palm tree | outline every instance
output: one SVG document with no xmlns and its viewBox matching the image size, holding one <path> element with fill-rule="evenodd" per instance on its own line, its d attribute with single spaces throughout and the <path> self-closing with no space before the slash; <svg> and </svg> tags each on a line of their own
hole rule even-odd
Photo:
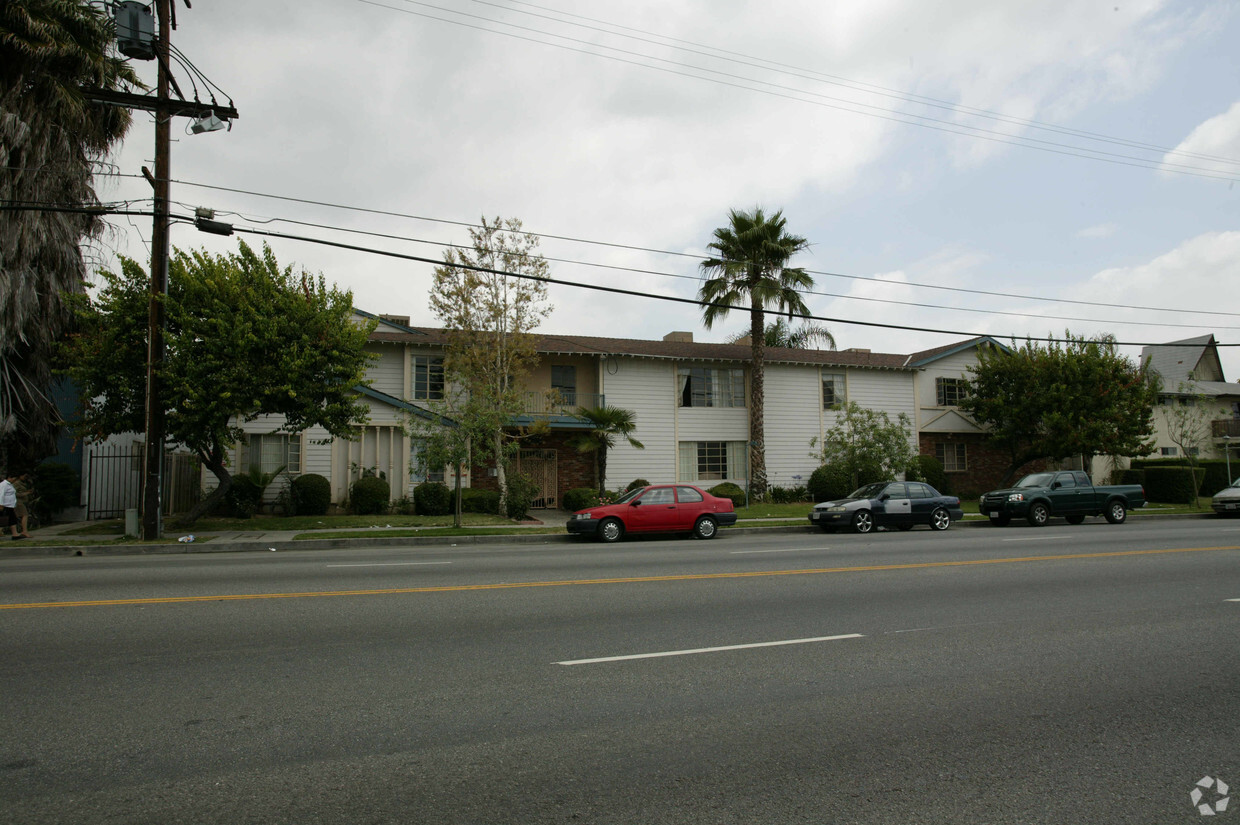
<svg viewBox="0 0 1240 825">
<path fill-rule="evenodd" d="M 576 434 L 569 440 L 569 444 L 581 452 L 593 452 L 595 457 L 595 468 L 598 481 L 600 497 L 604 494 L 607 450 L 614 446 L 619 438 L 623 438 L 635 449 L 644 449 L 644 445 L 633 437 L 635 426 L 635 412 L 617 407 L 605 406 L 592 408 L 578 407 L 573 415 L 590 423 L 590 429 Z"/>
<path fill-rule="evenodd" d="M 53 451 L 59 418 L 51 398 L 51 360 L 56 341 L 66 332 L 72 315 L 66 296 L 85 291 L 86 270 L 80 242 L 98 236 L 105 226 L 99 214 L 49 210 L 45 207 L 71 209 L 99 204 L 92 187 L 92 169 L 123 136 L 131 121 L 129 110 L 86 100 L 81 91 L 83 86 L 114 90 L 144 88 L 133 70 L 109 50 L 115 30 L 107 14 L 82 0 L 10 0 L 0 4 L 0 202 L 37 208 L 0 212 L 0 361 L 0 459 L 27 464 Z"/>
<path fill-rule="evenodd" d="M 766 347 L 774 347 L 796 349 L 809 349 L 815 344 L 824 344 L 828 350 L 836 349 L 836 342 L 830 331 L 822 326 L 806 323 L 794 328 L 788 321 L 781 317 L 765 326 L 763 338 Z M 751 332 L 745 331 L 731 336 L 728 340 L 731 344 L 750 343 Z"/>
<path fill-rule="evenodd" d="M 767 487 L 764 434 L 764 392 L 765 310 L 770 309 L 783 314 L 805 316 L 810 313 L 799 292 L 813 287 L 813 279 L 801 268 L 790 268 L 785 265 L 793 255 L 809 247 L 806 238 L 785 233 L 786 221 L 779 210 L 767 217 L 759 206 L 751 212 L 730 210 L 729 225 L 715 230 L 714 239 L 707 247 L 717 256 L 700 262 L 704 280 L 697 296 L 703 305 L 703 320 L 707 329 L 743 303 L 749 303 L 752 362 L 750 386 L 750 499 L 757 501 L 765 499 Z"/>
</svg>

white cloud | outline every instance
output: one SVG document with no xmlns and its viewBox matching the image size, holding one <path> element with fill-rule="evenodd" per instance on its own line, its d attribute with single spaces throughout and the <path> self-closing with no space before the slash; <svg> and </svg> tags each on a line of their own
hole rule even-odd
<svg viewBox="0 0 1240 825">
<path fill-rule="evenodd" d="M 1240 177 L 1240 101 L 1237 101 L 1225 112 L 1210 118 L 1193 129 L 1185 139 L 1163 158 L 1163 170 L 1176 166 L 1188 166 L 1206 169 L 1233 177 Z M 1228 158 L 1231 162 L 1222 162 L 1218 158 Z"/>
</svg>

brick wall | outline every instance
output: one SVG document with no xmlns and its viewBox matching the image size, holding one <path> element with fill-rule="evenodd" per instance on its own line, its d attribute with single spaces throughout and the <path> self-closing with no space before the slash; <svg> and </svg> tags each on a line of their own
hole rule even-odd
<svg viewBox="0 0 1240 825">
<path fill-rule="evenodd" d="M 1005 477 L 1009 461 L 1007 453 L 991 445 L 985 435 L 977 434 L 938 433 L 922 433 L 919 437 L 919 452 L 924 455 L 936 456 L 936 443 L 966 443 L 966 470 L 962 472 L 947 472 L 951 486 L 951 493 L 963 497 L 973 497 L 992 489 L 1000 487 Z M 1045 469 L 1046 461 L 1034 461 L 1026 464 L 1012 477 L 1012 481 L 1028 473 Z"/>
<path fill-rule="evenodd" d="M 556 451 L 557 480 L 557 500 L 561 500 L 565 491 L 581 487 L 597 489 L 593 454 L 581 452 L 568 445 L 568 441 L 575 433 L 571 431 L 554 431 L 548 435 L 523 443 L 523 448 Z M 472 469 L 472 486 L 481 489 L 494 490 L 498 489 L 497 478 L 490 473 L 494 463 L 483 465 L 474 465 Z"/>
</svg>

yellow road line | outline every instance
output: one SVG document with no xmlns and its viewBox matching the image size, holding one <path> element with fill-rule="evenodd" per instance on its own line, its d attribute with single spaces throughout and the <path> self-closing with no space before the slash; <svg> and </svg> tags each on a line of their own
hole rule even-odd
<svg viewBox="0 0 1240 825">
<path fill-rule="evenodd" d="M 1240 546 L 1208 547 L 1143 550 L 949 561 L 844 567 L 700 574 L 680 574 L 660 576 L 500 583 L 491 584 L 305 592 L 210 595 L 54 602 L 0 604 L 0 610 L 34 609 L 39 608 L 138 605 L 324 597 L 412 594 L 592 585 L 729 579 L 902 570 L 1056 561 L 1240 550 Z"/>
</svg>

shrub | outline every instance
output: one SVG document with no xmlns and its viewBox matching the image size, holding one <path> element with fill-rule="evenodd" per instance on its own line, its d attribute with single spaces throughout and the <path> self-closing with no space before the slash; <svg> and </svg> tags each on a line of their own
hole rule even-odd
<svg viewBox="0 0 1240 825">
<path fill-rule="evenodd" d="M 450 514 L 453 510 L 452 492 L 444 483 L 433 482 L 421 484 L 414 488 L 414 501 L 417 514 L 439 516 Z"/>
<path fill-rule="evenodd" d="M 250 475 L 233 475 L 231 484 L 225 495 L 225 502 L 226 512 L 231 516 L 244 519 L 251 518 L 260 509 L 263 493 L 263 488 Z"/>
<path fill-rule="evenodd" d="M 415 514 L 416 510 L 413 500 L 409 496 L 404 496 L 392 502 L 389 508 L 389 512 L 396 515 L 411 515 Z"/>
<path fill-rule="evenodd" d="M 462 512 L 498 515 L 499 511 L 499 491 L 471 488 L 463 488 L 461 492 L 462 502 Z"/>
<path fill-rule="evenodd" d="M 747 496 L 746 491 L 734 483 L 729 482 L 725 482 L 708 489 L 709 494 L 719 497 L 729 498 L 737 508 L 745 506 L 747 501 Z"/>
<path fill-rule="evenodd" d="M 289 488 L 293 513 L 297 515 L 325 515 L 331 503 L 331 485 L 327 478 L 317 474 L 307 474 L 294 477 L 290 483 Z"/>
<path fill-rule="evenodd" d="M 630 492 L 641 487 L 650 486 L 650 482 L 645 479 L 638 478 L 630 482 L 625 489 L 625 492 Z"/>
<path fill-rule="evenodd" d="M 768 495 L 772 503 L 781 504 L 798 503 L 808 500 L 808 492 L 806 486 L 800 486 L 787 488 L 776 486 L 768 487 Z"/>
<path fill-rule="evenodd" d="M 1195 491 L 1187 468 L 1182 466 L 1147 467 L 1144 469 L 1145 477 L 1144 489 L 1148 500 L 1169 503 L 1193 503 L 1195 499 Z M 1196 470 L 1199 480 L 1204 474 L 1204 470 Z"/>
<path fill-rule="evenodd" d="M 912 459 L 906 472 L 906 479 L 926 482 L 942 494 L 951 494 L 950 482 L 941 462 L 935 456 L 927 455 L 918 455 Z"/>
<path fill-rule="evenodd" d="M 390 487 L 387 480 L 373 476 L 365 476 L 353 483 L 350 489 L 350 508 L 353 513 L 361 515 L 387 513 L 390 499 Z"/>
<path fill-rule="evenodd" d="M 518 473 L 510 473 L 506 475 L 505 515 L 511 519 L 520 519 L 528 516 L 535 496 L 539 489 L 533 479 L 526 475 Z"/>
<path fill-rule="evenodd" d="M 596 506 L 598 502 L 597 490 L 589 488 L 574 488 L 565 492 L 561 499 L 563 509 L 574 512 Z"/>
<path fill-rule="evenodd" d="M 1142 469 L 1131 469 L 1116 470 L 1113 476 L 1112 483 L 1117 484 L 1130 484 L 1145 485 L 1145 471 Z"/>
<path fill-rule="evenodd" d="M 36 516 L 45 524 L 50 523 L 53 515 L 68 507 L 76 505 L 80 502 L 80 476 L 69 465 L 57 462 L 46 462 L 35 468 L 32 481 L 35 496 L 32 500 L 32 508 Z"/>
<path fill-rule="evenodd" d="M 840 467 L 832 465 L 823 465 L 812 473 L 807 486 L 812 501 L 821 502 L 846 497 L 853 489 L 851 480 L 846 470 Z"/>
</svg>

